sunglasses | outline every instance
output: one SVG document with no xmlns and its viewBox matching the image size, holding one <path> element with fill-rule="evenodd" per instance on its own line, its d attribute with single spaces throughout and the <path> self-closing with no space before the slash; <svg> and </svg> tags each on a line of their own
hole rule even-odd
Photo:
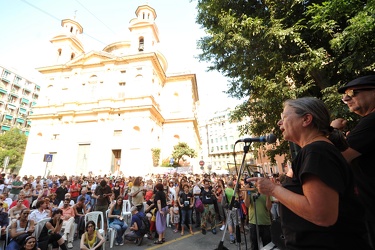
<svg viewBox="0 0 375 250">
<path fill-rule="evenodd" d="M 344 102 L 344 99 L 348 97 L 351 98 L 355 97 L 357 94 L 363 91 L 368 91 L 375 90 L 375 88 L 364 88 L 362 89 L 354 89 L 348 90 L 342 95 L 342 99 Z"/>
</svg>

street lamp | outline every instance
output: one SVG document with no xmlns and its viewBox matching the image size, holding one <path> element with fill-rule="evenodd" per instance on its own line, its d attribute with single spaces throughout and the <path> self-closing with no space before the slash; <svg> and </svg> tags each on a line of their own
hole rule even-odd
<svg viewBox="0 0 375 250">
<path fill-rule="evenodd" d="M 213 165 L 208 165 L 207 168 L 210 176 L 211 173 L 212 167 L 212 166 Z"/>
</svg>

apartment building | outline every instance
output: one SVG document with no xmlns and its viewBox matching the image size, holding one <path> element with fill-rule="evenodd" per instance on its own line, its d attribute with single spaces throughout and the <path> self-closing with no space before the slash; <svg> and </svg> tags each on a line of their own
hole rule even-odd
<svg viewBox="0 0 375 250">
<path fill-rule="evenodd" d="M 31 80 L 26 78 L 15 71 L 0 65 L 0 73 L 1 77 L 0 84 L 0 118 L 1 126 L 0 133 L 4 133 L 14 127 L 20 129 L 25 135 L 29 135 L 31 123 L 29 116 L 33 114 L 33 108 L 37 102 L 40 92 L 40 86 Z"/>
</svg>

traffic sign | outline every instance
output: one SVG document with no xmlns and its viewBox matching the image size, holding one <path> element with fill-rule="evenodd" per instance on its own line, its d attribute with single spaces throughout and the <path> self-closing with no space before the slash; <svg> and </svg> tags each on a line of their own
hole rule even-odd
<svg viewBox="0 0 375 250">
<path fill-rule="evenodd" d="M 202 166 L 204 166 L 205 163 L 202 159 L 200 162 L 199 160 L 199 165 Z"/>
<path fill-rule="evenodd" d="M 44 157 L 43 161 L 46 162 L 52 162 L 53 155 L 51 154 L 45 154 Z"/>
</svg>

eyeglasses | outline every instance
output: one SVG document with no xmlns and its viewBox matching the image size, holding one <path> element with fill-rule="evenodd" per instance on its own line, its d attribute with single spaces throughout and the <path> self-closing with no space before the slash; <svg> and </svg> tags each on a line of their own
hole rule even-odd
<svg viewBox="0 0 375 250">
<path fill-rule="evenodd" d="M 354 97 L 359 93 L 363 91 L 366 91 L 375 90 L 375 88 L 364 88 L 360 89 L 351 89 L 346 91 L 342 96 L 342 101 L 345 102 L 345 100 L 347 97 L 351 99 L 352 98 Z"/>
</svg>

